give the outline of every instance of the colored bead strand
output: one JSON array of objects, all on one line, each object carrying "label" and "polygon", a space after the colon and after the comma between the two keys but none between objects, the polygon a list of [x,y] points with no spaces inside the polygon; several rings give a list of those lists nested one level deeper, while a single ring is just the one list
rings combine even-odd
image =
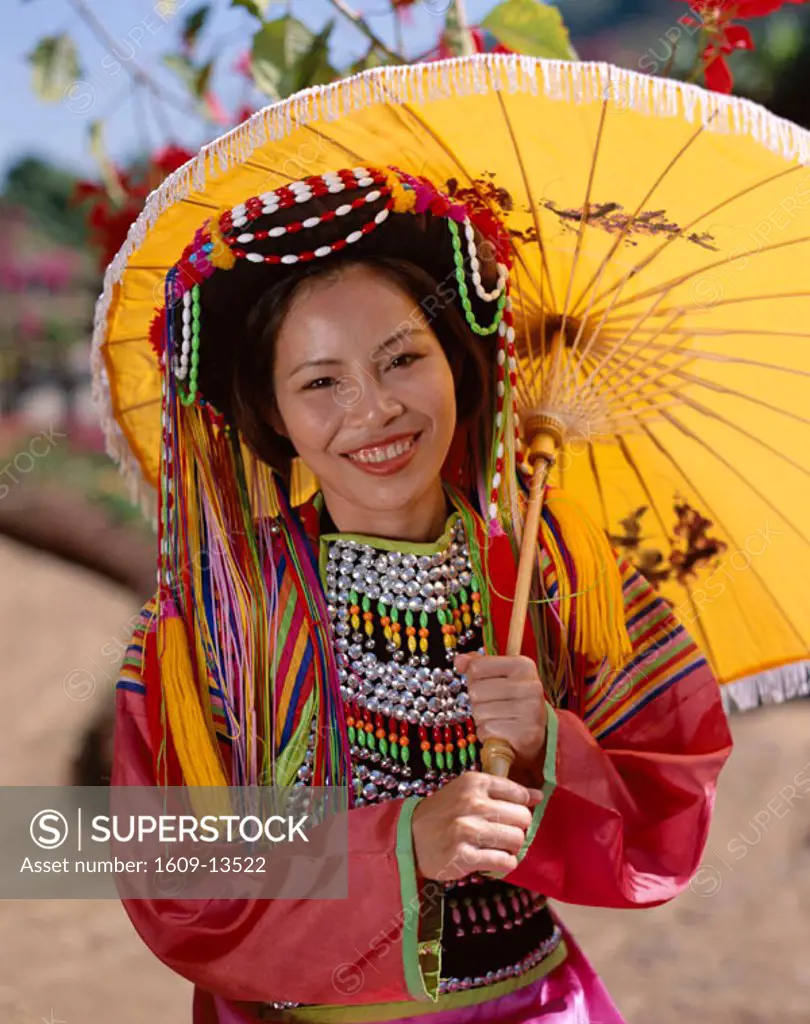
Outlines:
[{"label": "colored bead strand", "polygon": [[498,930],[492,918],[492,913],[485,897],[481,896],[479,899],[481,917],[485,923],[484,928],[485,932],[489,934],[493,934]]},{"label": "colored bead strand", "polygon": [[467,720],[467,732],[466,739],[470,765],[474,763],[476,759],[477,750],[476,746],[477,740],[473,721],[471,718]]},{"label": "colored bead strand", "polygon": [[505,290],[499,297],[493,322],[488,327],[482,327],[477,321],[473,312],[465,277],[465,269],[458,226],[451,218],[447,222],[451,233],[455,266],[455,274],[459,289],[459,296],[467,323],[474,332],[481,336],[491,335],[497,330],[502,318],[506,299]]},{"label": "colored bead strand", "polygon": [[467,916],[472,925],[471,934],[480,934],[482,930],[481,926],[478,922],[478,917],[474,906],[472,897],[464,897],[463,901],[465,905],[467,913]]},{"label": "colored bead strand", "polygon": [[377,747],[384,758],[388,753],[388,746],[386,730],[383,725],[383,717],[381,713],[377,711],[375,718],[375,736]]},{"label": "colored bead strand", "polygon": [[391,620],[387,612],[385,604],[380,600],[378,602],[377,609],[387,648],[389,651],[393,650],[393,634],[391,628]]},{"label": "colored bead strand", "polygon": [[462,620],[465,630],[469,632],[472,624],[471,607],[468,601],[468,596],[466,590],[462,590],[461,596],[462,598],[462,602],[460,608],[462,615]]},{"label": "colored bead strand", "polygon": [[510,895],[510,901],[514,914],[513,920],[515,925],[520,926],[523,922],[523,918],[521,914],[521,907],[516,892],[513,890]]},{"label": "colored bead strand", "polygon": [[371,720],[371,712],[366,708],[364,711],[364,721],[365,743],[366,747],[372,750],[375,750],[376,746],[374,734],[374,727]]},{"label": "colored bead strand", "polygon": [[414,625],[413,614],[410,609],[405,612],[405,620],[406,626],[405,631],[407,639],[407,647],[411,654],[416,652],[417,646],[416,629]]},{"label": "colored bead strand", "polygon": [[500,297],[506,286],[508,271],[503,264],[498,263],[498,283],[493,291],[487,292],[483,287],[480,271],[480,264],[473,225],[467,217],[464,222],[464,226],[471,272],[470,276],[477,295],[483,301],[488,302],[493,301]]},{"label": "colored bead strand", "polygon": [[436,765],[440,771],[444,771],[445,767],[444,754],[444,745],[442,741],[442,734],[439,726],[433,726],[433,746],[435,761]]},{"label": "colored bead strand", "polygon": [[361,603],[362,611],[362,617],[364,621],[364,628],[366,635],[369,639],[373,638],[374,632],[374,625],[373,621],[374,617],[371,607],[370,597],[364,595]]},{"label": "colored bead strand", "polygon": [[360,630],[360,613],[359,596],[356,591],[352,590],[349,596],[350,605],[349,608],[351,626],[355,634]]},{"label": "colored bead strand", "polygon": [[355,714],[354,714],[357,744],[359,747],[364,748],[366,744],[366,735],[362,711],[356,704],[355,706]]},{"label": "colored bead strand", "polygon": [[448,657],[452,655],[453,650],[455,646],[455,628],[452,623],[452,614],[440,608],[437,612],[437,617],[440,623],[441,632],[443,636],[443,641]]},{"label": "colored bead strand", "polygon": [[191,310],[192,297],[190,289],[182,295],[182,309],[181,313],[182,323],[181,335],[182,339],[179,359],[175,355],[175,374],[178,380],[185,380],[188,375],[188,365],[191,349],[191,339],[192,335],[191,322],[192,311]]},{"label": "colored bead strand", "polygon": [[[494,443],[496,444],[497,458],[503,460],[504,448],[504,407],[507,381],[512,379],[506,377],[507,353],[507,335],[513,321],[512,314],[512,305],[507,282],[507,288],[504,294],[505,301],[503,318],[498,327],[498,338],[496,388],[496,425]],[[499,509],[499,490],[502,479],[501,470],[497,469],[497,461],[492,476],[489,506],[488,510],[490,522],[497,520]],[[511,406],[513,414],[516,409],[516,399],[515,390],[510,386]]]},{"label": "colored bead strand", "polygon": [[399,621],[399,611],[395,605],[391,610],[391,622],[392,642],[395,651],[400,649],[402,641],[401,634],[401,625]]},{"label": "colored bead strand", "polygon": [[461,724],[457,722],[454,724],[456,735],[456,747],[458,751],[459,760],[462,768],[466,768],[468,761],[467,742]]},{"label": "colored bead strand", "polygon": [[199,285],[195,284],[190,291],[191,299],[191,317],[190,366],[188,374],[188,389],[186,393],[180,392],[181,402],[188,407],[194,403],[198,395],[197,387],[199,366],[200,324],[200,290]]},{"label": "colored bead strand", "polygon": [[427,731],[426,726],[419,724],[418,731],[423,762],[428,770],[432,770],[433,766],[430,753],[431,745],[427,737]]},{"label": "colored bead strand", "polygon": [[508,914],[507,910],[500,892],[495,892],[493,895],[496,910],[498,914],[503,921],[507,920]]},{"label": "colored bead strand", "polygon": [[465,934],[465,930],[463,926],[463,920],[460,909],[458,904],[458,900],[454,899],[449,899],[449,905],[451,909],[451,914],[453,922],[456,927],[455,933],[457,937],[463,937]]},{"label": "colored bead strand", "polygon": [[452,594],[450,598],[452,621],[453,628],[457,642],[461,635],[463,630],[462,615],[457,595]]},{"label": "colored bead strand", "polygon": [[419,645],[420,650],[423,654],[427,653],[429,644],[429,631],[428,627],[429,619],[426,611],[422,610],[420,614]]},{"label": "colored bead strand", "polygon": [[400,738],[399,736],[400,753],[403,764],[407,766],[410,759],[409,741],[408,728],[407,724],[404,720],[400,722]]},{"label": "colored bead strand", "polygon": [[399,757],[399,739],[397,729],[397,720],[393,717],[389,717],[389,724],[388,741],[389,755],[394,761],[398,761]]}]

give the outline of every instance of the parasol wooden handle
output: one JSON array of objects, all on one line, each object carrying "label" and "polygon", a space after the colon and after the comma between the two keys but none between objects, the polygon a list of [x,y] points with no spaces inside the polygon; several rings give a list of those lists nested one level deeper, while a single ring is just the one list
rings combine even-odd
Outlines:
[{"label": "parasol wooden handle", "polygon": [[[510,656],[520,655],[530,594],[533,570],[536,560],[537,544],[545,483],[554,458],[556,439],[552,434],[542,432],[533,440],[529,453],[529,459],[533,466],[533,473],[525,522],[509,634],[505,653]],[[483,772],[501,777],[508,777],[514,758],[514,753],[509,744],[501,738],[490,737],[485,742],[481,753]]]}]

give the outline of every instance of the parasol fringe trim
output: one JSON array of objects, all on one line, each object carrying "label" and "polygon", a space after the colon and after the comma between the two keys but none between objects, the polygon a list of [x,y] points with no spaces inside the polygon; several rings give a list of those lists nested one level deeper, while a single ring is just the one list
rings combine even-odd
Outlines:
[{"label": "parasol fringe trim", "polygon": [[726,712],[745,711],[764,705],[780,704],[788,700],[810,696],[810,660],[805,660],[761,672],[721,686],[722,701]]},{"label": "parasol fringe trim", "polygon": [[[674,80],[648,77],[638,72],[594,62],[554,61],[520,55],[483,54],[423,64],[369,69],[340,82],[314,87],[260,110],[223,137],[204,147],[196,157],[174,172],[148,196],[142,212],[130,228],[123,246],[108,266],[95,315],[92,347],[93,395],[105,436],[107,453],[119,464],[134,501],[153,522],[157,492],[142,478],[139,465],[115,419],[102,353],[114,287],[121,279],[130,257],[140,248],[148,232],[164,212],[234,166],[246,162],[257,149],[291,134],[300,125],[337,121],[349,113],[385,102],[423,104],[453,97],[490,92],[543,94],[552,99],[589,103],[606,102],[621,109],[658,117],[676,117],[682,112],[689,122],[702,124],[709,131],[745,135],[784,158],[810,165],[810,132],[773,115],[763,107],[741,98],[709,92],[702,87]],[[317,147],[318,135],[315,131],[311,141],[300,146],[298,159],[289,158],[283,168],[273,168],[276,185],[278,173],[293,180],[312,171],[311,146]]]}]

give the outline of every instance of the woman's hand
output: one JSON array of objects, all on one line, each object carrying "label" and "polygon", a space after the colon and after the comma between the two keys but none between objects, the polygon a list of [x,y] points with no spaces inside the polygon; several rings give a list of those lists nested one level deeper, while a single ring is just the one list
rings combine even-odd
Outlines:
[{"label": "woman's hand", "polygon": [[517,857],[532,819],[532,807],[543,799],[540,790],[528,789],[514,781],[474,771],[456,777],[420,801],[413,814],[412,832],[416,864],[419,874],[428,879],[439,881],[457,880],[475,872],[491,871],[506,874],[518,867]]},{"label": "woman's hand", "polygon": [[494,737],[506,740],[515,753],[515,775],[529,781],[539,781],[546,742],[547,718],[547,707],[543,685],[534,662],[527,657],[482,655],[476,654],[462,654],[454,660],[456,671],[465,674],[477,734],[481,742]]}]

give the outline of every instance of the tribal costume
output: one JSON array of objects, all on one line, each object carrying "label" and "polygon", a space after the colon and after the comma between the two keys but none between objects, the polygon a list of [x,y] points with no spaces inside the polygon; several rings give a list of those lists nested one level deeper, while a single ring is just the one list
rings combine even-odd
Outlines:
[{"label": "tribal costume", "polygon": [[[296,182],[221,212],[202,228],[166,281],[166,302],[151,335],[163,377],[159,593],[143,612],[118,683],[113,785],[346,785],[350,790],[348,900],[124,901],[142,939],[165,964],[195,984],[194,1024],[239,1024],[256,1021],[406,1021],[429,1015],[438,1022],[622,1022],[617,1010],[547,899],[618,908],[650,907],[671,899],[687,886],[705,847],[718,775],[732,746],[720,697],[707,663],[665,603],[560,491],[549,487],[543,514],[535,606],[524,631],[523,654],[544,665],[548,704],[548,734],[541,774],[543,793],[514,872],[502,879],[472,875],[456,882],[431,882],[416,873],[410,820],[419,801],[459,773],[480,770],[480,749],[464,678],[452,667],[455,653],[504,651],[516,578],[516,539],[525,498],[515,397],[515,346],[507,242],[492,218],[453,202],[427,182],[391,169],[357,168]],[[338,533],[320,493],[295,506],[286,482],[245,453],[237,433],[200,386],[207,280],[243,261],[265,274],[374,244],[390,215],[446,218],[460,303],[471,331],[497,344],[497,384],[491,413],[482,413],[480,438],[460,434],[444,475],[448,518],[435,543],[409,543]]]}]

